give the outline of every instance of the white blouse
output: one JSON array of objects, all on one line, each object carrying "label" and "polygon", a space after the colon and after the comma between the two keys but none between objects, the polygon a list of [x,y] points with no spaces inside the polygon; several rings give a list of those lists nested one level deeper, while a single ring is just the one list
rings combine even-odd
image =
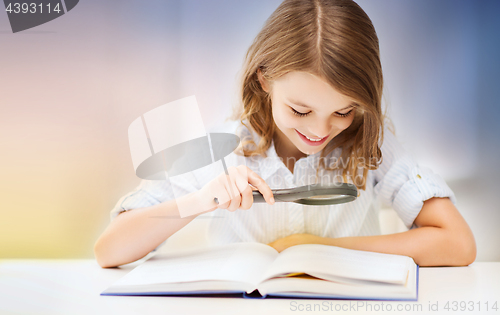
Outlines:
[{"label": "white blouse", "polygon": [[[449,197],[455,205],[456,201],[454,194],[442,178],[427,168],[420,167],[403,148],[392,133],[386,128],[381,148],[383,161],[378,169],[368,171],[365,190],[358,190],[358,198],[354,201],[340,205],[311,206],[279,201],[272,206],[265,203],[256,203],[248,210],[237,210],[233,212],[223,209],[218,209],[202,216],[210,216],[208,235],[210,244],[223,244],[233,242],[255,242],[268,243],[289,235],[299,233],[306,233],[333,238],[351,236],[363,236],[380,234],[380,229],[378,212],[381,205],[393,208],[408,228],[412,228],[415,219],[421,210],[424,201],[433,197]],[[143,180],[137,188],[120,199],[110,214],[111,221],[121,212],[154,205],[200,189],[211,180],[223,172],[222,162],[218,161],[206,167],[161,181]],[[266,152],[267,157],[245,157],[232,153],[225,158],[227,166],[245,165],[261,176],[272,189],[289,188],[315,183],[317,179],[315,174],[321,152],[296,160],[293,175],[277,155],[273,143]],[[256,143],[259,137],[243,127],[237,121],[210,132],[231,132],[242,136],[251,134]],[[327,171],[320,169],[318,179],[323,183],[341,180],[341,170]],[[340,156],[341,149],[336,149],[327,156],[327,161],[333,161]]]}]

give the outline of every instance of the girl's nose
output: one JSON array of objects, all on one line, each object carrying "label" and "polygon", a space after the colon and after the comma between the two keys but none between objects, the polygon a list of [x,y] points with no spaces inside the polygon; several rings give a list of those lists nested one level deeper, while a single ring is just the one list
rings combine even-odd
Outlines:
[{"label": "girl's nose", "polygon": [[321,122],[323,123],[319,123],[310,127],[309,130],[311,133],[313,135],[319,138],[322,138],[329,135],[332,129],[330,124],[329,123]]}]

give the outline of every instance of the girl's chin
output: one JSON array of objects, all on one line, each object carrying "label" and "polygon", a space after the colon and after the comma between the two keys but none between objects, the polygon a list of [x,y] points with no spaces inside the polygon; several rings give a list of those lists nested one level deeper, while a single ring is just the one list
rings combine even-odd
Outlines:
[{"label": "girl's chin", "polygon": [[316,147],[312,148],[305,148],[303,144],[301,147],[298,147],[299,151],[307,155],[310,155],[315,154],[319,152],[323,149],[323,146]]}]

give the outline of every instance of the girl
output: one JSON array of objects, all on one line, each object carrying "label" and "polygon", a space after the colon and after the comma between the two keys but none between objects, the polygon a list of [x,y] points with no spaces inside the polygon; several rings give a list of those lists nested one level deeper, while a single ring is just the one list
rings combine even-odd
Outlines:
[{"label": "girl", "polygon": [[[357,4],[349,0],[285,0],[270,17],[248,51],[243,71],[242,104],[237,113],[239,119],[237,132],[243,141],[239,153],[228,158],[235,167],[229,167],[229,177],[223,172],[214,176],[210,174],[178,182],[162,181],[143,181],[137,190],[123,197],[111,212],[112,222],[94,245],[96,258],[101,267],[110,267],[132,262],[145,256],[196,217],[179,218],[179,206],[214,213],[209,228],[209,235],[213,243],[252,241],[267,243],[279,251],[296,244],[311,243],[331,245],[354,249],[411,256],[420,266],[467,265],[475,260],[476,250],[474,236],[455,206],[455,196],[441,177],[421,167],[405,152],[385,125],[381,107],[383,81],[377,35],[369,18]],[[351,203],[331,206],[306,206],[288,203],[274,203],[271,188],[284,188],[320,182],[332,182],[340,180],[353,183],[358,187],[359,197]],[[390,235],[379,235],[378,209],[381,202],[393,207],[410,230]],[[253,204],[252,189],[258,189],[265,197],[267,204]],[[176,199],[172,190],[183,190],[189,194]],[[150,219],[159,215],[169,220]]]}]

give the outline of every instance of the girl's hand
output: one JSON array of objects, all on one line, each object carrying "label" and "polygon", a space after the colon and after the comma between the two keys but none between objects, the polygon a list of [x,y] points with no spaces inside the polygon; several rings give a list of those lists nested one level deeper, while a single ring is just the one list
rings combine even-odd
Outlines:
[{"label": "girl's hand", "polygon": [[293,234],[270,243],[266,245],[268,245],[280,252],[291,246],[302,244],[324,244],[322,237],[314,235],[308,234]]},{"label": "girl's hand", "polygon": [[[267,184],[261,177],[246,166],[242,166],[228,168],[229,176],[224,173],[219,176],[205,185],[200,191],[203,204],[208,204],[209,211],[214,210],[217,208],[226,209],[230,211],[234,211],[238,209],[248,210],[253,204],[252,186],[261,192],[268,204],[274,204],[273,194],[270,188]],[[215,202],[214,198],[217,198],[218,204]]]}]

